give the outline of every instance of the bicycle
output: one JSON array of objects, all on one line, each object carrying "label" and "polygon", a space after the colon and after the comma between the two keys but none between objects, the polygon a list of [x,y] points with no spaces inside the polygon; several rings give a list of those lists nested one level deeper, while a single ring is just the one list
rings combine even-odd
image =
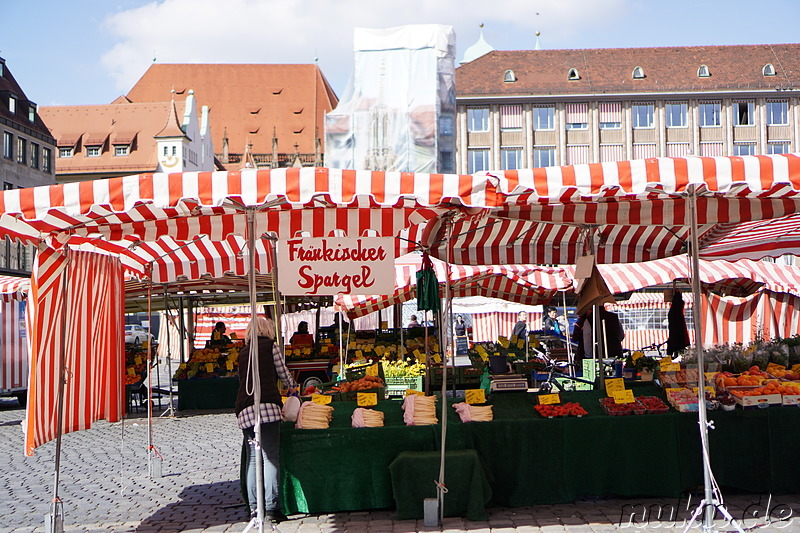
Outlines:
[{"label": "bicycle", "polygon": [[[575,383],[590,384],[593,388],[596,382],[573,376],[563,371],[570,367],[576,367],[576,365],[571,363],[564,363],[560,365],[558,361],[549,357],[545,353],[541,356],[547,364],[544,370],[548,370],[548,377],[539,386],[539,393],[550,393],[554,386],[561,392],[565,392],[569,390],[564,385],[558,378],[565,379]],[[562,371],[555,372],[560,369]]]}]

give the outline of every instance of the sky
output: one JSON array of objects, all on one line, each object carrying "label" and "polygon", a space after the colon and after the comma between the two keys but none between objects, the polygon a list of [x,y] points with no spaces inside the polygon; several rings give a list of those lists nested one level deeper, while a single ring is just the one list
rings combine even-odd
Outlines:
[{"label": "sky", "polygon": [[0,54],[28,98],[40,106],[59,105],[105,104],[128,92],[153,61],[166,63],[312,63],[316,60],[337,94],[341,96],[352,73],[354,27],[385,28],[409,24],[440,24],[453,26],[456,36],[456,63],[462,58],[465,49],[477,41],[482,23],[485,40],[497,50],[533,49],[539,30],[541,48],[554,49],[781,43],[800,42],[800,0],[557,0],[75,0],[40,0],[33,2],[5,2],[0,27]]}]

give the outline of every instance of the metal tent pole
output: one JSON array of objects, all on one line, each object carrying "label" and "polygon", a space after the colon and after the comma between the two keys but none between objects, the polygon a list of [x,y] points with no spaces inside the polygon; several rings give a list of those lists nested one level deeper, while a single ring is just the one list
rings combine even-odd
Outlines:
[{"label": "metal tent pole", "polygon": [[164,292],[164,304],[165,322],[163,326],[164,328],[166,340],[166,355],[168,375],[169,397],[169,404],[166,410],[160,415],[163,416],[169,413],[169,416],[174,416],[173,397],[173,382],[171,368],[171,342],[170,329],[172,326],[171,313],[169,309],[168,296],[168,292],[165,285]]},{"label": "metal tent pole", "polygon": [[[445,482],[445,468],[448,404],[446,394],[447,381],[446,376],[446,360],[443,366],[441,394],[442,402],[440,460],[439,478],[437,485],[438,518],[441,525],[443,519],[443,511],[444,495],[446,491]],[[450,239],[452,231],[452,221],[448,218],[446,226],[445,242],[447,247],[447,257],[445,267],[446,275],[444,296],[446,308],[450,309],[451,290],[450,283],[450,264],[452,252]],[[440,324],[440,336],[444,341],[440,349],[444,350],[445,355],[455,358],[452,348],[452,318],[448,312],[446,319]]]}]

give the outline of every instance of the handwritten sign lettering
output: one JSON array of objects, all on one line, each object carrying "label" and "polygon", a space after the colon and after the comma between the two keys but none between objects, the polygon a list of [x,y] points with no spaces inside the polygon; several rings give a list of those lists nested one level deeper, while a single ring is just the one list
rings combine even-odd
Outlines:
[{"label": "handwritten sign lettering", "polygon": [[357,395],[357,405],[360,407],[374,406],[377,405],[377,393],[363,393],[359,392]]},{"label": "handwritten sign lettering", "polygon": [[471,404],[482,404],[486,402],[485,393],[484,389],[469,389],[465,391],[465,397],[466,403]]}]

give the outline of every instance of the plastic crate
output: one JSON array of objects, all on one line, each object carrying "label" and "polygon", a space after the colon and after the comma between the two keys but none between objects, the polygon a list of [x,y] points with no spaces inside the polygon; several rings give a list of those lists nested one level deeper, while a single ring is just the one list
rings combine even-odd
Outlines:
[{"label": "plastic crate", "polygon": [[623,405],[629,405],[632,406],[624,410],[614,410],[610,406],[615,404],[613,398],[608,397],[599,399],[599,401],[603,409],[608,415],[613,416],[641,415],[646,413],[648,411],[636,400],[630,404],[620,404]]},{"label": "plastic crate", "polygon": [[664,403],[661,399],[653,396],[644,396],[642,397],[637,397],[637,401],[645,399],[650,400],[657,400],[661,405],[657,407],[651,408],[646,408],[646,414],[661,414],[669,412],[669,406]]}]

